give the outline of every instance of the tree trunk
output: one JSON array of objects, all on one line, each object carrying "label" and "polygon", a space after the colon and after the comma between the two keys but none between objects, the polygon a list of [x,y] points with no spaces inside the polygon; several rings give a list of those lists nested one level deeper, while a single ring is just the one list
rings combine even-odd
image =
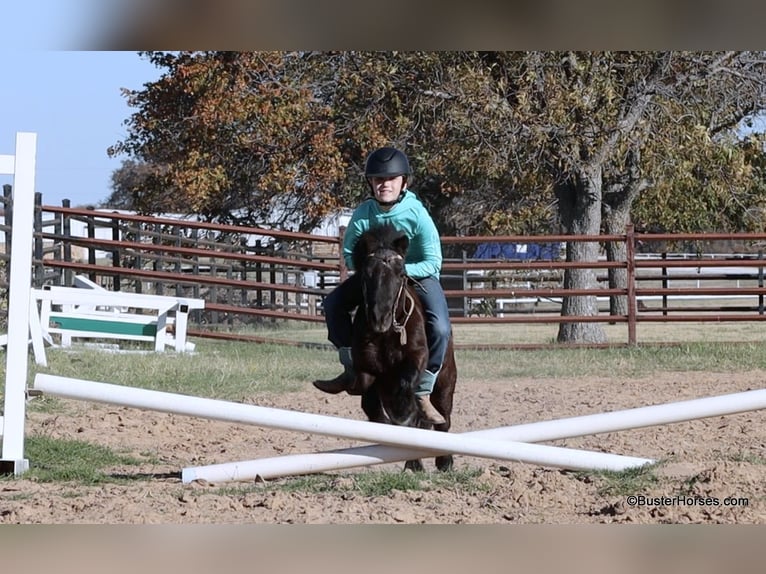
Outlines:
[{"label": "tree trunk", "polygon": [[[628,152],[625,170],[619,184],[602,194],[602,214],[605,234],[624,234],[630,221],[631,208],[635,200],[643,190],[649,186],[649,182],[641,178],[640,165],[640,152],[637,148]],[[605,248],[608,261],[625,262],[627,258],[627,245],[623,242],[606,242]],[[626,268],[608,269],[609,288],[626,289],[628,277]],[[615,315],[628,315],[628,305],[627,296],[614,295],[610,299],[610,314]]]},{"label": "tree trunk", "polygon": [[[601,190],[602,172],[600,166],[590,166],[555,187],[555,192],[558,199],[561,222],[565,233],[575,235],[593,235],[596,239],[592,242],[567,242],[566,260],[574,262],[594,262],[598,260],[599,244],[597,238],[600,233],[601,223]],[[595,322],[561,322],[559,328],[557,341],[561,343],[606,343],[606,336],[600,324]],[[561,316],[598,316],[598,303],[595,295],[587,296],[564,296],[562,306]],[[597,278],[594,269],[566,269],[564,275],[564,288],[569,289],[592,289],[597,287]]]},{"label": "tree trunk", "polygon": [[[630,202],[623,204],[612,204],[604,210],[604,228],[605,234],[624,234],[627,226],[630,221]],[[606,241],[605,247],[607,261],[626,262],[627,256],[627,245],[621,241]],[[627,268],[608,268],[608,283],[610,288],[617,289],[627,289]],[[610,315],[627,315],[628,311],[627,295],[612,295],[610,299]]]}]

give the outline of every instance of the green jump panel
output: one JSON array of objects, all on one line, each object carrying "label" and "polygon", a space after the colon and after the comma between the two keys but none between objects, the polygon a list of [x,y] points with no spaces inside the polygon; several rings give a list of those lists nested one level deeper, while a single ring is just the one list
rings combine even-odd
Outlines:
[{"label": "green jump panel", "polygon": [[90,319],[73,317],[57,316],[51,318],[51,322],[57,325],[58,328],[76,331],[83,331],[97,333],[108,333],[117,335],[144,336],[152,337],[156,336],[157,330],[156,324],[150,323],[137,323],[96,319]]}]

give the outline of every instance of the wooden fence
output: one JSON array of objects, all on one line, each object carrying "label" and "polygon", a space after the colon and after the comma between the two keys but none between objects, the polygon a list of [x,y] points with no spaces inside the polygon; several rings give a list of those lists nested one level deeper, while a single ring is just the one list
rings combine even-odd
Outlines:
[{"label": "wooden fence", "polygon": [[[766,234],[638,234],[629,227],[624,235],[599,235],[596,241],[625,243],[625,261],[570,262],[566,259],[564,246],[567,242],[594,241],[594,237],[562,235],[536,236],[442,237],[446,257],[442,277],[453,323],[548,324],[591,322],[628,325],[625,344],[637,345],[636,325],[642,322],[717,322],[764,321],[764,263],[760,247],[766,239]],[[206,299],[206,307],[190,315],[190,335],[268,341],[247,327],[286,321],[323,323],[322,299],[348,273],[339,255],[340,237],[209,223],[180,218],[144,216],[123,212],[42,205],[38,194],[35,221],[33,286],[73,285],[75,274],[84,274],[107,290],[165,294]],[[543,258],[511,257],[476,258],[480,247],[488,246],[559,246]],[[564,297],[596,297],[600,313],[592,316],[561,316],[561,302]],[[593,276],[592,288],[576,290],[563,288],[563,276],[570,269],[586,269]],[[7,264],[13,211],[10,201],[10,185],[3,189],[4,218],[0,235],[6,239],[2,259]],[[610,286],[607,277],[616,270],[625,275],[624,287]],[[610,300],[623,297],[625,312],[611,313]],[[712,253],[712,244],[726,241],[730,253]],[[665,254],[641,254],[641,246],[652,245]],[[7,288],[6,265],[0,276],[0,288]],[[674,255],[667,253],[669,246],[678,252]]]}]

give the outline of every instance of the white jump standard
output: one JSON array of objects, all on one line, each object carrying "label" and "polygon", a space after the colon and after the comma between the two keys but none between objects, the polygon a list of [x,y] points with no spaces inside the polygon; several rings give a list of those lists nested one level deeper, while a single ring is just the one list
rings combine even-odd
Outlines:
[{"label": "white jump standard", "polygon": [[14,212],[11,236],[11,256],[9,278],[8,323],[3,417],[0,417],[0,433],[2,437],[2,450],[0,458],[0,472],[20,475],[28,470],[29,462],[24,457],[24,429],[28,355],[31,271],[34,224],[34,201],[36,146],[37,138],[35,133],[18,132],[16,136],[16,146],[15,155],[0,155],[0,174],[15,176],[12,195]]}]

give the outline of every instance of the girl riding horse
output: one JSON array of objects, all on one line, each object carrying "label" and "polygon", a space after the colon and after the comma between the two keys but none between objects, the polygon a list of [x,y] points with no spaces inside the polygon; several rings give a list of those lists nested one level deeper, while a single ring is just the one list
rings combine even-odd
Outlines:
[{"label": "girl riding horse", "polygon": [[[432,424],[444,424],[445,418],[431,403],[430,396],[444,363],[451,337],[451,328],[446,298],[439,281],[442,259],[441,244],[437,229],[430,215],[415,194],[406,187],[411,172],[407,156],[396,148],[384,147],[370,153],[365,164],[365,175],[373,196],[358,206],[351,217],[343,242],[343,255],[349,268],[354,269],[353,255],[354,247],[363,233],[372,227],[388,223],[405,233],[409,243],[404,262],[406,274],[417,281],[415,291],[425,313],[428,356],[426,367],[420,374],[415,391],[418,406],[424,419]],[[340,361],[345,371],[332,380],[318,380],[313,383],[320,390],[333,394],[345,391],[357,392],[354,388],[354,366],[351,354],[352,334],[352,312],[360,305],[362,297],[359,273],[355,273],[337,287],[324,301],[325,320],[328,328],[328,338],[338,349]]]}]

